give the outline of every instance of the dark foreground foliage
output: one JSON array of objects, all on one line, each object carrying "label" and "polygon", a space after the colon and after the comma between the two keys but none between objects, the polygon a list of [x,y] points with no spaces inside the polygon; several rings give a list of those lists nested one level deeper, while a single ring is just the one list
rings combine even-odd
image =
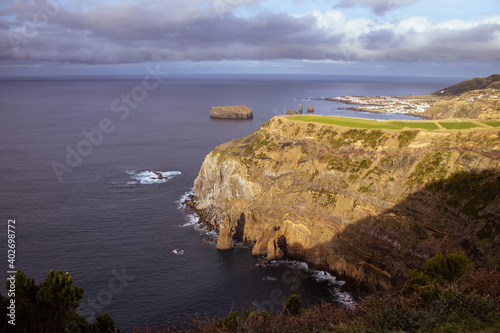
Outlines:
[{"label": "dark foreground foliage", "polygon": [[424,271],[411,271],[409,281],[396,292],[375,295],[365,299],[353,307],[349,307],[325,303],[306,309],[300,308],[300,297],[294,294],[285,304],[282,312],[274,315],[256,310],[252,312],[246,311],[241,315],[236,311],[224,319],[201,320],[197,318],[180,327],[166,326],[160,329],[148,328],[134,331],[137,333],[158,332],[162,333],[183,332],[357,332],[500,332],[500,271],[493,269],[473,269],[464,254],[439,255],[428,261]]},{"label": "dark foreground foliage", "polygon": [[106,313],[96,317],[96,322],[89,324],[86,318],[76,313],[78,302],[83,296],[84,292],[83,288],[75,286],[69,273],[64,273],[60,270],[56,272],[51,270],[42,284],[36,284],[34,279],[27,276],[24,272],[20,270],[6,282],[7,298],[0,295],[0,332],[35,333],[117,333],[121,331],[116,329],[112,318]]}]

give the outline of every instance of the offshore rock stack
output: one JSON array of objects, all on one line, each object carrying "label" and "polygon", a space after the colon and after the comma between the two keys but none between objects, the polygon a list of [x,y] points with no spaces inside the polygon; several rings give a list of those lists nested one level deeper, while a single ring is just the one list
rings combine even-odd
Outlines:
[{"label": "offshore rock stack", "polygon": [[240,105],[238,106],[221,106],[211,107],[210,117],[214,118],[237,119],[253,119],[253,113],[252,109],[244,105]]},{"label": "offshore rock stack", "polygon": [[310,113],[314,112],[314,106],[310,105],[308,105],[307,108],[307,112],[311,112]]}]

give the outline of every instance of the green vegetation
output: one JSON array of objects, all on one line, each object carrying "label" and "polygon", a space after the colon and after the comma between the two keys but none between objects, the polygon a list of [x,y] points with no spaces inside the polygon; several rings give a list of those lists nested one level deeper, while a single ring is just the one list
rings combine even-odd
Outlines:
[{"label": "green vegetation", "polygon": [[363,130],[351,129],[342,134],[341,137],[347,144],[352,144],[358,141],[363,141],[365,145],[367,145],[373,148],[380,146],[388,138],[382,131],[378,130],[369,131]]},{"label": "green vegetation", "polygon": [[331,170],[335,170],[343,172],[349,171],[350,172],[358,172],[362,169],[367,169],[372,165],[372,161],[368,159],[364,159],[359,161],[356,161],[348,157],[331,156],[328,160],[328,168]]},{"label": "green vegetation", "polygon": [[[270,319],[272,315],[268,312],[264,310],[260,312],[256,312],[244,311],[241,317],[239,317],[239,312],[235,311],[229,316],[222,319],[219,319],[215,325],[216,329],[220,332],[240,332],[249,331],[258,332],[262,331],[265,332],[272,325]],[[163,332],[182,332],[185,330],[172,330],[168,329]],[[210,332],[211,330],[207,328],[206,332]],[[197,331],[205,331],[200,328]],[[208,326],[205,322],[203,326]]]},{"label": "green vegetation", "polygon": [[500,175],[492,170],[485,170],[480,173],[456,172],[449,177],[440,182],[429,184],[425,187],[434,192],[440,192],[440,196],[445,200],[448,205],[471,217],[478,217],[479,212],[496,200],[496,194],[500,193]]},{"label": "green vegetation", "polygon": [[439,122],[439,123],[443,128],[448,129],[467,129],[479,127],[479,126],[471,122],[463,122],[458,121],[454,122]]},{"label": "green vegetation", "polygon": [[418,131],[403,131],[399,134],[398,138],[399,142],[399,146],[400,148],[405,146],[408,145],[409,142],[415,138],[418,133]]},{"label": "green vegetation", "polygon": [[302,311],[302,304],[301,300],[300,295],[296,294],[294,294],[285,302],[284,307],[284,312],[287,314],[294,316],[300,314]]},{"label": "green vegetation", "polygon": [[[84,317],[76,313],[78,302],[83,296],[83,289],[74,285],[70,275],[61,271],[55,272],[51,270],[42,284],[35,284],[35,280],[26,276],[25,272],[19,271],[15,274],[15,297],[5,299],[0,295],[1,314],[0,323],[3,332],[23,332],[27,333],[36,332],[69,332],[92,333],[112,333],[119,332],[115,327],[112,318],[106,313],[97,317],[95,323],[89,324]],[[11,312],[8,308],[15,299],[15,326],[7,322],[12,319],[7,315]],[[11,280],[7,280],[6,285],[7,291],[11,290]]]},{"label": "green vegetation", "polygon": [[[314,204],[318,204],[323,207],[325,208],[331,205],[335,206],[337,202],[338,198],[336,192],[334,193],[326,189],[322,188],[319,190],[310,190],[313,194],[313,202]],[[323,203],[319,203],[318,201],[324,197],[324,199],[320,200],[324,202]]]},{"label": "green vegetation", "polygon": [[437,255],[433,258],[426,261],[425,266],[425,273],[429,275],[432,278],[442,281],[444,279],[449,282],[454,282],[468,270],[472,269],[472,268],[466,255],[462,252],[458,253],[442,254]]},{"label": "green vegetation", "polygon": [[370,190],[370,188],[366,186],[360,186],[358,190],[361,193],[368,193]]},{"label": "green vegetation", "polygon": [[386,173],[386,171],[381,168],[380,168],[377,166],[373,167],[375,168],[369,170],[363,177],[362,179],[368,178],[372,174],[377,176],[378,177],[382,176],[381,175]]},{"label": "green vegetation", "polygon": [[306,133],[309,135],[313,134],[316,127],[314,124],[310,123],[309,123],[307,127]]},{"label": "green vegetation", "polygon": [[500,121],[482,121],[484,122],[480,122],[482,123],[489,126],[494,127],[500,127]]},{"label": "green vegetation", "polygon": [[363,142],[364,145],[374,148],[384,143],[388,136],[379,130],[371,130],[371,131],[360,129],[351,129],[343,133],[338,136],[338,132],[327,129],[319,133],[319,138],[324,138],[328,141],[332,148],[338,148],[346,145],[350,145],[359,141]]},{"label": "green vegetation", "polygon": [[265,148],[268,152],[276,149],[276,145],[273,140],[272,138],[264,136],[265,135],[260,134],[245,148],[244,153],[248,155],[252,154],[255,151],[261,148]]},{"label": "green vegetation", "polygon": [[408,187],[412,189],[414,185],[419,184],[419,185],[442,179],[447,175],[447,156],[442,152],[432,152],[427,154],[415,168],[414,172],[412,172],[408,178],[407,183]]},{"label": "green vegetation", "polygon": [[380,121],[368,119],[352,118],[329,116],[311,116],[292,116],[287,118],[290,120],[297,121],[312,122],[349,127],[365,129],[385,129],[400,130],[406,127],[416,129],[433,130],[437,130],[438,126],[434,122],[424,121]]},{"label": "green vegetation", "polygon": [[393,121],[392,124],[394,126],[399,128],[397,129],[410,128],[415,129],[436,130],[440,128],[433,122],[431,121]]}]

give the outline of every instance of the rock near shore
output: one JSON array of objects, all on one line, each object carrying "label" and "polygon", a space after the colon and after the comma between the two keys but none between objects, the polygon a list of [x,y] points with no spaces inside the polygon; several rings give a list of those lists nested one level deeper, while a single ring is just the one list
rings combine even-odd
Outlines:
[{"label": "rock near shore", "polygon": [[211,107],[210,117],[214,118],[235,119],[253,119],[253,113],[252,109],[244,105],[240,105],[238,106],[221,106]]}]

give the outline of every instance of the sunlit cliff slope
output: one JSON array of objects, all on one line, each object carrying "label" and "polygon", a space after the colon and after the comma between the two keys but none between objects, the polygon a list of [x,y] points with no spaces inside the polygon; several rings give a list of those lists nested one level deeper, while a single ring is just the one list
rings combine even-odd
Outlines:
[{"label": "sunlit cliff slope", "polygon": [[194,185],[195,198],[191,204],[204,222],[209,224],[219,232],[217,247],[222,250],[233,248],[233,239],[254,243],[252,254],[265,256],[269,259],[286,257],[302,259],[372,289],[389,289],[406,279],[409,268],[421,268],[425,260],[440,252],[463,251],[479,265],[499,263],[500,253],[500,132],[498,128],[484,127],[466,130],[416,130],[362,129],[292,120],[286,117],[274,117],[250,136],[217,146],[206,158]]}]

